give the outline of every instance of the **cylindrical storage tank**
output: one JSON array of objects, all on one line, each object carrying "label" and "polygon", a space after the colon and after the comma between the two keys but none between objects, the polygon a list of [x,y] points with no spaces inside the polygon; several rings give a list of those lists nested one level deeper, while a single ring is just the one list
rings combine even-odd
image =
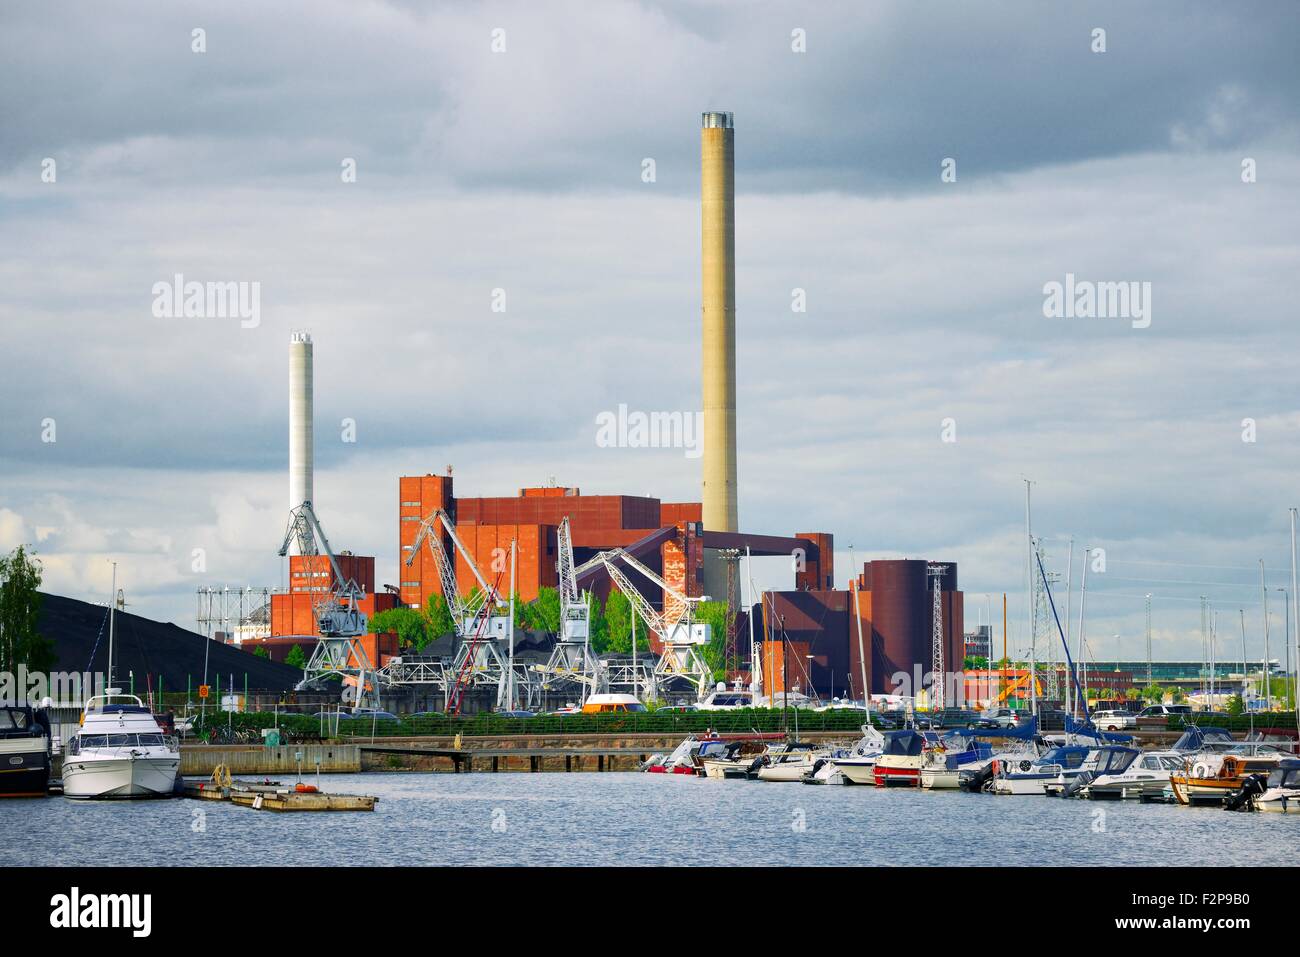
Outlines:
[{"label": "cylindrical storage tank", "polygon": [[290,509],[295,508],[313,499],[313,343],[307,332],[296,332],[291,335],[289,379],[289,439]]},{"label": "cylindrical storage tank", "polygon": [[[927,587],[927,562],[923,560],[877,560],[870,563],[872,626],[876,638],[871,679],[874,693],[896,693],[894,675],[898,672],[908,673],[910,683],[915,684],[914,665],[920,664],[922,676],[930,670],[930,597]],[[908,686],[913,695],[920,689]]]}]

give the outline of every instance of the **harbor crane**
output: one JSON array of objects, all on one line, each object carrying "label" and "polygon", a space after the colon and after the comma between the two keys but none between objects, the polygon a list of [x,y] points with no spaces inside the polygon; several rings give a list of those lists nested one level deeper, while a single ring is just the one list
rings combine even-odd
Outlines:
[{"label": "harbor crane", "polygon": [[[438,509],[421,523],[406,563],[409,567],[422,544],[427,544],[438,572],[443,594],[453,621],[457,647],[448,672],[444,667],[440,680],[435,674],[433,683],[441,682],[448,695],[447,710],[459,715],[466,690],[471,687],[496,686],[496,705],[498,709],[513,707],[512,694],[516,687],[522,687],[527,701],[531,704],[535,686],[526,670],[513,667],[511,650],[515,636],[508,602],[501,597],[499,589],[503,568],[493,585],[488,584],[479,570],[473,555],[460,539],[450,518],[444,510]],[[453,561],[445,548],[441,533],[445,529],[456,550],[463,556],[479,587],[467,597],[460,597]]]},{"label": "harbor crane", "polygon": [[556,644],[546,665],[538,669],[544,682],[548,679],[576,682],[581,685],[583,700],[590,694],[602,691],[608,685],[608,677],[590,647],[590,608],[587,594],[579,591],[574,560],[570,519],[565,515],[557,531],[560,618]]},{"label": "harbor crane", "polygon": [[367,633],[367,619],[358,606],[365,592],[352,578],[344,576],[310,502],[305,501],[291,511],[283,542],[278,553],[282,557],[287,555],[292,544],[296,542],[300,556],[325,556],[329,562],[331,579],[328,589],[308,585],[313,601],[313,611],[320,637],[304,670],[304,678],[297,686],[298,690],[319,689],[323,680],[330,675],[342,675],[346,686],[356,686],[352,696],[353,704],[359,708],[366,696],[368,675],[374,680],[374,670],[360,638]]},{"label": "harbor crane", "polygon": [[[695,687],[697,701],[704,697],[711,681],[711,673],[700,656],[699,647],[708,644],[710,639],[710,625],[693,621],[693,608],[704,598],[687,596],[669,584],[660,576],[621,548],[615,548],[598,554],[588,565],[598,561],[602,563],[611,578],[649,629],[660,636],[664,647],[653,672],[656,686],[682,678]],[[663,612],[657,611],[628,578],[620,564],[626,564],[663,590]]]}]

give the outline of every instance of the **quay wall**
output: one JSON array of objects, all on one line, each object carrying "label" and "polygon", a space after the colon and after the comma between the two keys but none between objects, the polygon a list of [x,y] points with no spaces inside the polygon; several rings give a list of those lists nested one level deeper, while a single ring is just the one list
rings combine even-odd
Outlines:
[{"label": "quay wall", "polygon": [[284,745],[270,748],[257,745],[246,746],[187,744],[181,746],[181,774],[185,776],[210,776],[218,765],[225,764],[233,774],[279,774],[296,773],[299,766],[296,755],[302,753],[301,767],[304,773],[315,773],[318,757],[321,771],[328,773],[358,772],[362,770],[360,747],[355,744],[318,744]]}]

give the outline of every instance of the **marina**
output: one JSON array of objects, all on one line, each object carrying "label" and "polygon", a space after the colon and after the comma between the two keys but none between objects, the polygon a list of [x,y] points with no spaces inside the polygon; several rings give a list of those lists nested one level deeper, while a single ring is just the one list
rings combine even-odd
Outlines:
[{"label": "marina", "polygon": [[[345,861],[368,865],[777,866],[849,865],[870,866],[1200,865],[1249,867],[1292,864],[1300,822],[1298,814],[1231,814],[1218,809],[1038,798],[1005,800],[959,791],[862,787],[807,787],[624,772],[583,775],[417,773],[321,776],[321,788],[332,793],[370,793],[380,799],[373,814],[260,814],[227,803],[186,800],[114,803],[41,799],[0,801],[0,833],[23,832],[25,841],[0,845],[0,865],[167,865],[182,863],[240,866],[265,862],[268,848],[275,848],[275,863],[286,866],[336,865]],[[88,830],[98,835],[93,846],[69,837]]]}]

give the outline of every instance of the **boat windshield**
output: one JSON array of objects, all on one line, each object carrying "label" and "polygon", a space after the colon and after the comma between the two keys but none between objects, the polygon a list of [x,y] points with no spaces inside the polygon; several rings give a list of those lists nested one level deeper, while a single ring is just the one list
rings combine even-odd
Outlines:
[{"label": "boat windshield", "polygon": [[26,730],[30,725],[30,716],[27,711],[18,709],[0,709],[0,731]]}]

